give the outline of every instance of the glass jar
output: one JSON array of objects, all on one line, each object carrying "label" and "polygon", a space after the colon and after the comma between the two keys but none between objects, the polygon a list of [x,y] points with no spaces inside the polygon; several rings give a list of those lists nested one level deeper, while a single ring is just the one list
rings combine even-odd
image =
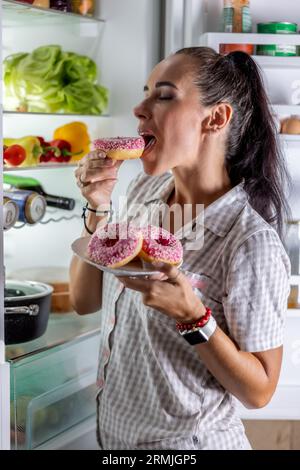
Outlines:
[{"label": "glass jar", "polygon": [[71,12],[82,15],[90,15],[90,16],[94,14],[94,0],[69,0],[69,11],[73,11]]},{"label": "glass jar", "polygon": [[66,11],[70,11],[70,9],[68,5],[69,1],[67,0],[50,0],[50,8],[58,10],[68,12]]},{"label": "glass jar", "polygon": [[295,220],[293,221],[288,221],[287,226],[287,233],[285,241],[285,247],[290,259],[291,265],[291,289],[288,301],[288,308],[300,308],[300,220]]}]

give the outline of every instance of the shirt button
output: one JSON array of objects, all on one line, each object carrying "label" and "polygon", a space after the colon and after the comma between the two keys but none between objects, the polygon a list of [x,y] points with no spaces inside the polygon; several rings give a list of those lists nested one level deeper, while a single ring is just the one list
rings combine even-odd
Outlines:
[{"label": "shirt button", "polygon": [[106,349],[104,351],[104,355],[105,359],[108,359],[110,355],[110,350]]},{"label": "shirt button", "polygon": [[110,321],[110,325],[113,326],[114,326],[116,321],[115,320],[113,317]]}]

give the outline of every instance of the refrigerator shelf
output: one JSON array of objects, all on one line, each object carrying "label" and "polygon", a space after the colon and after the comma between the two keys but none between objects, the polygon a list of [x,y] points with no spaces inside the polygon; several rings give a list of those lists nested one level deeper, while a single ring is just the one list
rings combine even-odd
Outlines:
[{"label": "refrigerator shelf", "polygon": [[300,69],[300,58],[299,56],[283,57],[261,56],[255,55],[251,57],[257,62],[260,67],[267,69],[279,69],[283,70],[288,69]]},{"label": "refrigerator shelf", "polygon": [[62,12],[57,10],[35,7],[29,4],[13,0],[3,0],[2,3],[3,14],[2,25],[4,27],[15,27],[39,25],[39,26],[60,25],[87,25],[91,28],[101,28],[105,22],[104,20],[95,17],[79,15],[80,14]]},{"label": "refrigerator shelf", "polygon": [[272,104],[272,109],[275,114],[276,115],[280,118],[285,117],[289,117],[293,115],[295,115],[300,116],[300,105],[286,105],[276,104]]},{"label": "refrigerator shelf", "polygon": [[[211,47],[218,52],[220,44],[242,44],[265,45],[271,44],[280,45],[295,45],[300,46],[300,34],[272,34],[240,33],[203,33],[200,38],[200,45]],[[298,56],[285,57],[253,55],[254,60],[263,68],[277,68],[281,69],[292,68],[300,68],[300,57]]]},{"label": "refrigerator shelf", "polygon": [[280,139],[284,141],[284,142],[293,143],[300,145],[300,135],[284,134],[278,134],[280,135]]},{"label": "refrigerator shelf", "polygon": [[12,172],[23,171],[32,170],[30,171],[37,170],[46,170],[57,169],[61,168],[62,169],[69,168],[73,168],[77,167],[77,163],[75,162],[73,163],[62,163],[58,164],[54,163],[46,163],[34,166],[22,167],[3,167],[3,171],[6,172]]},{"label": "refrigerator shelf", "polygon": [[265,45],[273,44],[278,45],[300,45],[300,34],[269,34],[247,33],[215,33],[209,32],[201,35],[201,42],[208,46],[218,50],[220,44],[242,44]]},{"label": "refrigerator shelf", "polygon": [[86,115],[75,113],[58,113],[28,112],[24,111],[24,112],[4,110],[3,115],[17,116],[24,115],[22,116],[27,116],[29,115],[34,117],[35,116],[41,117],[44,116],[59,117],[66,116],[66,117],[70,116],[78,119],[83,118],[90,118],[97,119],[101,118],[105,119],[111,117],[107,114],[98,114],[100,115],[86,114]]}]

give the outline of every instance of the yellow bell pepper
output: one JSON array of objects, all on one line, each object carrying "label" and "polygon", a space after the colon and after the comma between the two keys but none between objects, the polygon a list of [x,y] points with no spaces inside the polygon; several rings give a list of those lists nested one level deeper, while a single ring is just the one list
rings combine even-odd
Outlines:
[{"label": "yellow bell pepper", "polygon": [[90,136],[89,136],[86,124],[79,122],[72,122],[67,124],[56,129],[53,136],[54,139],[61,139],[66,141],[70,143],[71,147],[71,152],[78,155],[73,155],[70,161],[78,161],[85,155],[90,151]]},{"label": "yellow bell pepper", "polygon": [[3,145],[9,147],[9,146],[17,144],[24,148],[26,153],[26,157],[24,161],[18,166],[21,167],[33,166],[38,165],[40,157],[42,153],[42,148],[40,142],[38,138],[34,136],[27,136],[20,138],[3,138]]}]

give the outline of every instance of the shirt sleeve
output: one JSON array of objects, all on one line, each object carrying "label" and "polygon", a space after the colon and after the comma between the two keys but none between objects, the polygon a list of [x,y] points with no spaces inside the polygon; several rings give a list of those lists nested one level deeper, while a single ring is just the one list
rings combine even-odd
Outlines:
[{"label": "shirt sleeve", "polygon": [[239,247],[233,258],[227,275],[226,288],[226,295],[222,298],[225,317],[230,335],[242,350],[252,352],[262,351],[279,347],[283,342],[284,327],[287,309],[287,301],[290,289],[289,281],[290,271],[290,261],[278,237],[277,233],[272,230],[262,230],[252,235]]}]

